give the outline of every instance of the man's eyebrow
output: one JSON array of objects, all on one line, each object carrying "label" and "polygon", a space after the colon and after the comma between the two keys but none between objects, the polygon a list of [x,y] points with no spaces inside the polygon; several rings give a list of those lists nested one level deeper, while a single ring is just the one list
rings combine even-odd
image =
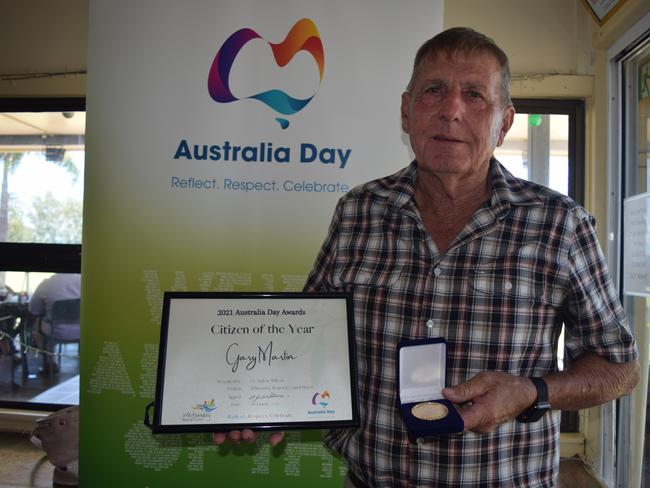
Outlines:
[{"label": "man's eyebrow", "polygon": [[[473,89],[481,91],[488,91],[488,85],[479,81],[466,81],[461,83],[461,89]],[[447,86],[448,82],[444,79],[440,78],[427,78],[422,81],[422,85],[425,86],[432,85],[436,85]]]},{"label": "man's eyebrow", "polygon": [[446,83],[443,79],[439,78],[427,78],[423,80],[423,84],[427,85],[432,84],[446,84]]},{"label": "man's eyebrow", "polygon": [[466,82],[462,82],[460,86],[464,89],[474,89],[482,91],[486,91],[487,89],[487,85],[483,83],[479,82],[473,82],[470,81]]}]

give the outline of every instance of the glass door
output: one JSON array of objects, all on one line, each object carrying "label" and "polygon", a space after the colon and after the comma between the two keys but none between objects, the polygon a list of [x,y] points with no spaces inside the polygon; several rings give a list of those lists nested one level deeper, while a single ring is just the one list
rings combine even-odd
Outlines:
[{"label": "glass door", "polygon": [[648,163],[650,156],[650,36],[647,32],[645,38],[636,44],[620,62],[620,78],[622,109],[622,135],[621,146],[622,152],[623,240],[622,245],[623,253],[621,263],[622,275],[623,303],[627,316],[636,335],[640,353],[641,377],[639,385],[623,406],[623,413],[627,409],[631,415],[622,414],[619,418],[618,486],[650,486],[650,423],[648,419],[648,389],[650,358],[650,206]]}]

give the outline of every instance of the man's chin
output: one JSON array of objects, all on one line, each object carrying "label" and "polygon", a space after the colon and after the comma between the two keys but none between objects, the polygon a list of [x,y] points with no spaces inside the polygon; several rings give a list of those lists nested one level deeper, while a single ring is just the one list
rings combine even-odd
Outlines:
[{"label": "man's chin", "polygon": [[438,174],[463,174],[469,172],[473,166],[472,162],[466,157],[456,156],[438,157],[426,159],[417,159],[419,170],[425,171]]}]

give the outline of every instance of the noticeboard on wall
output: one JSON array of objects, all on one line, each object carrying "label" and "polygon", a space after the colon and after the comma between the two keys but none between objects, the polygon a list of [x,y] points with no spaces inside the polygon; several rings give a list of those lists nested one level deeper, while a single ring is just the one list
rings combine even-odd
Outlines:
[{"label": "noticeboard on wall", "polygon": [[650,296],[650,193],[645,193],[624,200],[623,265],[623,290],[626,295],[645,296]]},{"label": "noticeboard on wall", "polygon": [[614,15],[615,12],[624,4],[626,0],[582,0],[586,5],[596,20],[601,26]]}]

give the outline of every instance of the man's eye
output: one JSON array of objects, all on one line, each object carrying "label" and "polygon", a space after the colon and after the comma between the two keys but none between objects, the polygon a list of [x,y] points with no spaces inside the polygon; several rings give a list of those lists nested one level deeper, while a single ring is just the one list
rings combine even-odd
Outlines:
[{"label": "man's eye", "polygon": [[483,97],[481,93],[476,91],[469,91],[468,90],[467,95],[469,98],[478,99],[482,99]]},{"label": "man's eye", "polygon": [[436,85],[432,86],[429,86],[425,88],[425,93],[437,93],[441,92],[441,87]]}]

